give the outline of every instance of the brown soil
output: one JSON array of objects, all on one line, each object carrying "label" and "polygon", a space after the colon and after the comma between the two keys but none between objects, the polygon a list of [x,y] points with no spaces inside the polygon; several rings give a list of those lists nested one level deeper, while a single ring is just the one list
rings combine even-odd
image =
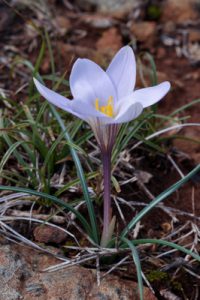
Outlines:
[{"label": "brown soil", "polygon": [[[114,53],[123,45],[131,41],[133,37],[127,24],[134,21],[133,16],[129,14],[124,16],[119,19],[112,16],[103,16],[89,12],[83,13],[75,6],[71,11],[66,9],[61,1],[51,1],[50,9],[53,13],[53,19],[57,24],[42,14],[40,19],[38,13],[27,8],[23,8],[20,15],[2,3],[0,5],[0,23],[1,27],[0,54],[2,58],[0,81],[0,88],[9,90],[10,96],[19,101],[27,96],[27,90],[23,89],[20,94],[14,95],[17,88],[32,78],[25,68],[19,67],[18,71],[14,71],[14,79],[11,73],[13,60],[19,55],[35,63],[41,43],[40,37],[27,26],[30,20],[37,22],[40,27],[45,25],[52,37],[53,50],[56,62],[56,69],[61,74],[71,68],[72,62],[76,57],[88,57],[105,66]],[[166,20],[157,21],[145,40],[138,38],[137,49],[137,56],[144,50],[148,50],[154,56],[158,74],[158,81],[169,80],[172,85],[172,91],[158,104],[159,113],[166,115],[200,97],[200,91],[199,87],[200,77],[199,61],[195,61],[183,55],[177,57],[177,51],[182,49],[182,35],[179,46],[172,45],[167,47],[162,41],[162,35],[166,34]],[[175,224],[169,215],[159,208],[155,209],[143,219],[141,229],[139,233],[139,238],[160,238],[168,234],[172,231],[187,223],[188,220],[199,226],[199,221],[196,217],[200,216],[200,175],[197,175],[166,201],[165,205],[179,210],[186,213],[181,215],[175,213],[178,220]],[[153,176],[145,186],[153,195],[157,195],[181,178],[166,156],[153,153],[148,149],[142,148],[131,154],[130,163],[134,165],[137,170],[141,170],[149,173]],[[166,276],[174,278],[170,283],[158,278],[150,283],[156,291],[158,299],[176,299],[162,297],[160,291],[167,288],[182,299],[195,299],[196,288],[191,292],[191,286],[198,286],[199,278],[188,273],[180,263],[180,266],[169,270]],[[165,144],[169,154],[173,157],[183,174],[187,174],[195,166],[200,163],[200,144],[177,138]],[[130,201],[150,202],[150,198],[142,187],[132,183],[125,186],[119,196]],[[158,248],[153,246],[146,250],[141,250],[141,256],[149,255],[149,260],[144,262],[144,273],[160,268],[159,261],[150,262],[151,253],[159,252]],[[199,123],[200,102],[179,114],[179,116],[190,116],[187,123]],[[199,142],[200,127],[186,127],[177,133],[184,137],[192,138]],[[188,32],[191,28],[184,23],[177,25],[174,20],[170,35],[174,40],[179,39],[179,32],[184,29]],[[46,56],[41,67],[41,73],[46,74],[50,73],[50,57]],[[160,265],[169,265],[179,257],[177,253],[167,256]],[[129,209],[123,208],[123,212],[127,221],[133,217],[133,213]],[[195,263],[192,270],[195,274],[199,274],[199,266]],[[137,278],[131,270],[126,276]],[[140,16],[139,22],[146,18],[143,11]],[[137,206],[136,213],[143,207]],[[101,21],[99,26],[98,20],[104,19],[104,23]],[[123,271],[117,273],[124,277]],[[199,44],[198,35],[195,43]],[[114,211],[118,216],[118,212],[114,207]],[[187,213],[194,214],[191,218]],[[198,25],[192,24],[198,30]],[[142,84],[138,81],[138,86]]]}]

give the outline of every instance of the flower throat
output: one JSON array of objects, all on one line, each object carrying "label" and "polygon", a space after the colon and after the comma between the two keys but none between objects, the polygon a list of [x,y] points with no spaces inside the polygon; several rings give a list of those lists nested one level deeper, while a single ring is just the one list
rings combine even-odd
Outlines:
[{"label": "flower throat", "polygon": [[108,98],[107,105],[103,106],[99,106],[99,101],[98,97],[95,101],[95,106],[96,110],[101,112],[108,116],[109,117],[114,117],[114,112],[113,108],[114,104],[113,101],[113,97],[111,96]]}]

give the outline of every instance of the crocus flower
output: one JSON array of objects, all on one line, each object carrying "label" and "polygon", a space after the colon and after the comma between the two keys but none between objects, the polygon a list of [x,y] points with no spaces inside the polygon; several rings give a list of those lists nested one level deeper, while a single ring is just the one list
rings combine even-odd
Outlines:
[{"label": "crocus flower", "polygon": [[93,130],[102,152],[112,148],[119,127],[118,124],[130,121],[136,118],[142,113],[143,109],[158,102],[169,90],[170,86],[170,82],[164,82],[158,85],[133,91],[135,86],[136,76],[136,64],[134,54],[130,46],[125,46],[116,54],[106,71],[95,63],[88,59],[77,59],[73,66],[69,80],[73,101],[49,89],[40,83],[38,80],[34,79],[35,84],[40,94],[51,103],[64,110],[84,120],[89,123]]},{"label": "crocus flower", "polygon": [[103,230],[101,242],[101,246],[106,246],[113,233],[115,222],[115,217],[112,218],[111,201],[111,188],[110,184],[111,172],[111,154],[115,139],[121,123],[127,122],[136,118],[142,113],[143,109],[158,102],[170,90],[170,82],[164,82],[158,85],[152,87],[134,90],[136,78],[136,64],[134,54],[132,50],[129,46],[125,46],[116,54],[106,71],[95,63],[87,59],[77,59],[73,66],[69,80],[73,101],[49,89],[40,83],[38,80],[34,79],[35,84],[40,94],[51,103],[64,110],[84,120],[89,123],[94,133],[101,150],[103,166],[104,190],[104,209]]}]

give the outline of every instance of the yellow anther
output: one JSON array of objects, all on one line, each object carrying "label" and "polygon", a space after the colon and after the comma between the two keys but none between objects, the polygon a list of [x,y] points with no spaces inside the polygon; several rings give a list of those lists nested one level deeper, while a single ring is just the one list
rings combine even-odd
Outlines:
[{"label": "yellow anther", "polygon": [[111,95],[108,100],[108,104],[106,108],[106,115],[110,116],[108,117],[113,117],[113,98]]},{"label": "yellow anther", "polygon": [[107,105],[105,106],[100,106],[99,108],[99,101],[98,97],[95,101],[95,106],[96,110],[100,111],[101,112],[110,117],[113,117],[114,116],[113,103],[113,98],[114,97],[110,96],[107,102]]},{"label": "yellow anther", "polygon": [[95,106],[96,110],[100,111],[99,110],[99,100],[98,97],[95,101]]},{"label": "yellow anther", "polygon": [[105,114],[106,114],[107,107],[105,106],[101,106],[100,109],[101,112]]}]

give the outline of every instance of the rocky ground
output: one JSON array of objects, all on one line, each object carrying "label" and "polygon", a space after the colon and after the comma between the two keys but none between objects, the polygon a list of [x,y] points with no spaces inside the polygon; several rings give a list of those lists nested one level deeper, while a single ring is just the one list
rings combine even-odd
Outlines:
[{"label": "rocky ground", "polygon": [[[116,300],[121,299],[126,300],[133,299],[138,299],[137,288],[136,282],[120,279],[116,276],[110,275],[101,280],[101,284],[97,286],[97,278],[96,271],[87,269],[79,266],[74,266],[53,272],[43,272],[44,269],[59,262],[56,258],[47,255],[22,246],[17,246],[9,243],[1,239],[1,244],[0,249],[1,253],[0,260],[0,300],[17,300],[21,299],[28,300],[34,299],[41,300],[100,300],[109,299]],[[144,293],[144,299],[149,300],[156,300],[155,296],[150,292],[148,288],[145,288]]]},{"label": "rocky ground", "polygon": [[[172,84],[172,91],[159,106],[159,112],[166,115],[200,97],[200,0],[129,1],[117,0],[102,1],[98,0],[68,1],[43,1],[38,5],[37,1],[16,0],[11,2],[11,8],[4,1],[0,1],[0,91],[18,102],[27,97],[27,87],[31,77],[30,72],[21,64],[17,69],[13,67],[18,59],[26,59],[35,63],[41,44],[40,33],[31,25],[33,21],[38,29],[46,28],[52,41],[53,53],[56,63],[56,71],[69,73],[73,60],[78,57],[88,57],[105,67],[116,51],[122,46],[129,43],[133,46],[139,61],[142,52],[148,50],[155,59],[158,77],[158,82],[169,80]],[[84,299],[97,300],[120,300],[138,299],[136,289],[137,285],[129,275],[109,275],[102,279],[100,287],[97,283],[97,277],[95,267],[90,269],[76,266],[49,273],[42,271],[47,267],[55,264],[59,261],[54,257],[20,245],[15,245],[2,239],[0,245],[0,300],[30,299],[67,300],[80,300]],[[152,283],[156,296],[151,293],[149,289],[145,288],[145,300],[157,299],[164,300],[198,300],[200,295],[199,284],[199,267],[195,266],[193,274],[185,273],[180,273],[176,282],[181,282],[182,286],[178,288],[170,286],[163,279]],[[180,168],[184,174],[188,173],[194,166],[200,163],[200,146],[199,141],[200,127],[187,127],[179,131],[171,134],[179,134],[185,138],[193,139],[197,142],[189,142],[184,139],[174,139],[172,148],[179,152],[174,157]],[[151,174],[154,181],[146,184],[152,193],[158,194],[181,177],[171,166],[161,161],[153,161],[150,156],[147,163],[138,165],[139,168]],[[199,183],[199,175],[170,199],[167,204],[186,213],[192,213],[194,217],[198,217],[200,212]],[[160,237],[173,228],[166,228],[166,224],[173,224],[166,214],[155,211],[145,222],[145,228],[141,230],[147,236]],[[52,231],[43,235],[44,230],[37,226],[32,237],[35,242],[42,243],[46,247],[53,243],[59,244],[66,240],[66,236],[53,235]],[[200,104],[198,103],[179,113],[181,117],[189,114],[187,122],[194,123],[199,122]],[[40,69],[41,74],[49,74],[51,69],[49,56],[46,54]],[[138,74],[137,87],[151,84],[149,79],[145,72],[145,82],[140,79],[138,66]],[[126,189],[121,192],[131,201],[134,189],[131,185]],[[179,221],[180,226],[192,220],[187,215],[181,215]],[[149,262],[156,268],[163,267],[163,261],[153,261]],[[148,199],[148,193],[139,194],[139,200]],[[53,252],[58,252],[57,248],[50,247]],[[200,220],[192,219],[197,226]],[[175,276],[172,268],[171,277]],[[162,165],[167,165],[166,170]],[[0,183],[4,182],[0,177]]]}]

